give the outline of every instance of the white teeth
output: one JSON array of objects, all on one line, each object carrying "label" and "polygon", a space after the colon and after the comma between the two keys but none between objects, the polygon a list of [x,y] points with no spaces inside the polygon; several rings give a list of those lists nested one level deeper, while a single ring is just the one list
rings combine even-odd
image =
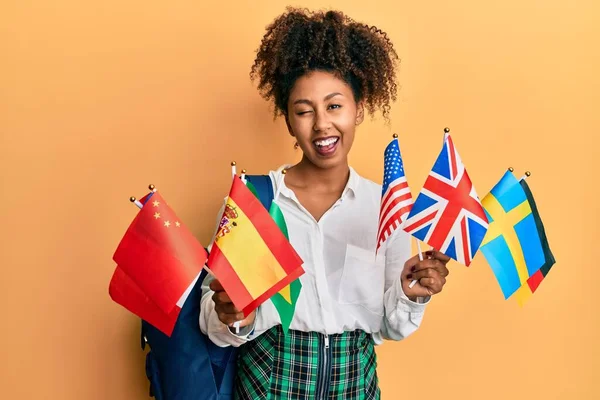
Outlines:
[{"label": "white teeth", "polygon": [[338,138],[330,138],[323,140],[315,141],[315,144],[321,147],[328,146],[337,142]]}]

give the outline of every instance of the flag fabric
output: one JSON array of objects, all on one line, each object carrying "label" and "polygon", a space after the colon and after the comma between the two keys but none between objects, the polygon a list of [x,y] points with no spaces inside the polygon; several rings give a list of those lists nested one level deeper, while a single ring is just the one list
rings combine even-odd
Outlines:
[{"label": "flag fabric", "polygon": [[486,235],[481,245],[481,250],[491,268],[506,300],[513,295],[522,285],[526,285],[529,278],[535,275],[544,263],[544,253],[530,202],[527,195],[511,171],[507,171],[498,182],[482,200],[483,205],[490,224]]},{"label": "flag fabric", "polygon": [[536,272],[527,279],[527,284],[524,284],[516,291],[515,296],[519,304],[523,306],[536,291],[541,283],[548,274],[556,261],[554,256],[550,248],[543,222],[542,221],[533,195],[525,179],[521,179],[519,183],[526,195],[531,208],[531,211],[535,222],[536,228],[544,255],[544,263]]},{"label": "flag fabric", "polygon": [[[302,286],[299,278],[298,277],[280,291],[274,294],[271,299],[279,314],[284,334],[287,334],[294,315],[297,302]],[[283,233],[285,237],[289,240],[286,223],[280,208],[275,201],[272,201],[269,213]]]},{"label": "flag fabric", "polygon": [[377,251],[385,241],[406,219],[410,211],[413,204],[412,195],[405,175],[403,162],[400,151],[398,139],[395,137],[388,145],[384,152],[384,169],[379,221],[378,225],[377,244]]},{"label": "flag fabric", "polygon": [[118,265],[115,270],[109,286],[109,293],[112,300],[158,329],[165,334],[170,337],[172,333],[181,309],[179,306],[174,307],[171,312],[167,314],[160,309]]},{"label": "flag fabric", "polygon": [[112,258],[123,271],[139,288],[148,297],[167,315],[173,311],[182,296],[198,276],[204,266],[207,259],[207,252],[158,192],[152,192],[140,200],[143,206],[132,222],[118,246]]},{"label": "flag fabric", "polygon": [[208,259],[208,266],[230,297],[234,305],[247,316],[262,303],[283,289],[303,274],[302,261],[267,210],[247,186],[236,176],[233,181],[227,202]]},{"label": "flag fabric", "polygon": [[[298,298],[300,294],[302,286],[299,277],[270,298],[279,314],[284,335],[287,335],[289,328],[293,319]],[[286,222],[283,214],[275,199],[271,199],[269,213],[288,241],[289,237]],[[256,197],[260,199],[258,192],[251,182],[247,180],[246,186]],[[272,183],[269,178],[269,185]]]},{"label": "flag fabric", "polygon": [[450,135],[446,132],[444,138],[444,145],[424,185],[414,203],[403,227],[405,231],[443,253],[468,267],[477,252],[488,228],[488,221],[482,206],[463,163]]}]

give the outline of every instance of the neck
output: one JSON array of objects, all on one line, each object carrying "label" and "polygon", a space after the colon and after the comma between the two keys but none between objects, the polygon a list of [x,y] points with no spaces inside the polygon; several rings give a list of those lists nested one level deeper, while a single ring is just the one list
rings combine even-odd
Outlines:
[{"label": "neck", "polygon": [[349,178],[349,174],[350,170],[347,162],[338,165],[330,168],[325,169],[317,167],[311,162],[307,158],[303,157],[301,161],[294,167],[297,176],[308,186],[325,190],[342,191],[346,185]]}]

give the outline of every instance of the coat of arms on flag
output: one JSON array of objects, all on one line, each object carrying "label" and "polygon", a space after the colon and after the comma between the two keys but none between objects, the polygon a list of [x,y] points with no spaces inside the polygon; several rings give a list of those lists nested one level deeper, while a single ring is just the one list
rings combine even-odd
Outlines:
[{"label": "coat of arms on flag", "polygon": [[446,127],[443,147],[424,185],[416,199],[403,227],[405,231],[459,262],[464,265],[469,266],[479,247],[488,229],[488,220],[475,190],[447,128]]}]

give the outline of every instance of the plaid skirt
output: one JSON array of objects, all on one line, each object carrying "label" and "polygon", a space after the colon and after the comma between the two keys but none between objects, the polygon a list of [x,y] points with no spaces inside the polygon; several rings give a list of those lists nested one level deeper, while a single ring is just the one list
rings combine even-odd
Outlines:
[{"label": "plaid skirt", "polygon": [[283,334],[281,326],[277,326],[241,346],[238,355],[234,398],[239,400],[288,399],[292,400],[379,399],[380,392],[376,370],[376,355],[372,336],[361,330],[326,336],[313,332],[289,331],[287,336]]}]

